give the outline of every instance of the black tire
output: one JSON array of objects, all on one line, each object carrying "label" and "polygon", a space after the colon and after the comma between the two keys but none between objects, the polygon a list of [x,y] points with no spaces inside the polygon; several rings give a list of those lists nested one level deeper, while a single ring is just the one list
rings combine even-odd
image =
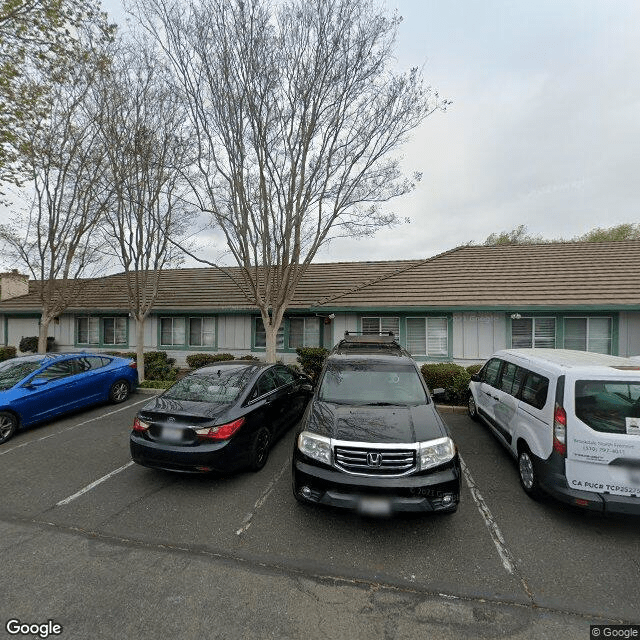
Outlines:
[{"label": "black tire", "polygon": [[265,427],[261,427],[254,435],[251,442],[250,469],[254,471],[260,471],[265,465],[268,458],[271,445],[271,432]]},{"label": "black tire", "polygon": [[475,401],[473,394],[470,394],[468,399],[467,408],[469,417],[473,420],[478,422],[479,418]]},{"label": "black tire", "polygon": [[130,387],[129,383],[125,380],[118,380],[112,384],[109,393],[109,401],[115,404],[121,403],[127,400],[130,394]]},{"label": "black tire", "polygon": [[9,440],[15,434],[18,425],[17,418],[12,413],[6,412],[0,412],[0,444],[1,444]]},{"label": "black tire", "polygon": [[533,456],[527,446],[525,445],[519,448],[518,457],[518,469],[521,486],[527,495],[533,499],[537,499],[543,494],[538,479],[533,461]]}]

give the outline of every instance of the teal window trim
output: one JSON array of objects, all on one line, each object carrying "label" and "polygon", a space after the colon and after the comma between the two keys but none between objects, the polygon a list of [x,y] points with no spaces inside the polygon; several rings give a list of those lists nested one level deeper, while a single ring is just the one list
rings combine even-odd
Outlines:
[{"label": "teal window trim", "polygon": [[[297,318],[313,318],[318,317],[314,314],[293,314],[283,317],[281,325],[283,328],[283,341],[284,347],[280,348],[276,347],[276,353],[289,354],[296,354],[296,348],[289,347],[290,329],[290,320]],[[267,347],[262,347],[256,346],[256,327],[257,321],[262,319],[260,315],[253,315],[251,323],[251,352],[264,353]],[[320,326],[319,327],[319,348],[324,347],[324,317],[319,317]]]},{"label": "teal window trim", "polygon": [[[216,314],[200,313],[182,313],[166,312],[168,313],[155,314],[157,328],[157,349],[161,351],[175,351],[208,352],[214,352],[218,350],[218,336],[219,318]],[[190,334],[190,319],[201,319],[204,318],[214,318],[214,336],[213,345],[193,345],[189,344]],[[179,318],[183,318],[185,322],[185,338],[184,343],[165,345],[161,344],[161,321],[166,318],[174,319]]]},{"label": "teal window trim", "polygon": [[[130,319],[128,315],[122,314],[107,314],[103,315],[89,314],[76,314],[73,316],[74,346],[80,348],[96,348],[117,350],[129,348]],[[104,319],[115,319],[118,318],[125,318],[125,343],[104,343]],[[85,319],[98,318],[98,335],[99,339],[98,343],[86,343],[78,341],[78,319]]]},{"label": "teal window trim", "polygon": [[411,355],[415,360],[421,362],[448,362],[452,360],[453,356],[453,313],[435,312],[412,312],[399,314],[379,313],[372,312],[359,314],[356,318],[356,331],[362,333],[362,317],[399,318],[399,332],[398,341],[403,348],[407,349],[407,318],[428,318],[430,317],[447,319],[447,355],[439,356],[417,355]]},{"label": "teal window trim", "polygon": [[[593,317],[598,318],[607,317],[612,319],[611,351],[611,355],[619,355],[619,312],[615,311],[595,311],[547,312],[542,311],[538,312],[519,312],[522,318],[534,317],[554,317],[556,321],[556,349],[564,349],[564,318],[589,318]],[[506,339],[507,348],[512,348],[512,320],[511,315],[516,312],[505,313],[507,334]]]}]

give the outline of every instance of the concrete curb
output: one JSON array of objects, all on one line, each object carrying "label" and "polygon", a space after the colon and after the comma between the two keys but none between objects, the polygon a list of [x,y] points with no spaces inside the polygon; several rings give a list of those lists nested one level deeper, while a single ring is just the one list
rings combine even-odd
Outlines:
[{"label": "concrete curb", "polygon": [[151,395],[155,395],[163,392],[166,389],[160,388],[144,388],[138,387],[135,392],[135,393]]},{"label": "concrete curb", "polygon": [[441,413],[467,413],[467,406],[462,406],[440,405],[436,404],[437,410]]}]

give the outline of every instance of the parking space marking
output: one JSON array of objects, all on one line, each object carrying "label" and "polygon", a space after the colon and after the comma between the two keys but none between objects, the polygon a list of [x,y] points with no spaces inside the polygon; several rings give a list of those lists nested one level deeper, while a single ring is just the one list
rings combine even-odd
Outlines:
[{"label": "parking space marking", "polygon": [[57,507],[68,504],[77,498],[83,495],[97,486],[119,473],[133,465],[134,461],[129,461],[128,463],[84,487],[84,488],[72,495],[56,503]]},{"label": "parking space marking", "polygon": [[242,525],[235,533],[239,536],[246,532],[251,525],[252,520],[257,510],[261,508],[272,491],[284,473],[290,465],[290,460],[286,460],[284,464],[277,474],[273,477],[271,481],[254,505],[253,510],[242,520]]},{"label": "parking space marking", "polygon": [[57,432],[26,442],[20,444],[5,450],[0,451],[0,456],[1,456],[16,450],[34,443],[39,442],[74,429],[87,424],[101,419],[142,403],[149,401],[149,396],[143,400],[133,403],[107,413],[71,426]]},{"label": "parking space marking", "polygon": [[462,471],[475,503],[486,525],[492,540],[502,561],[503,566],[508,573],[513,574],[515,569],[515,562],[512,555],[507,548],[501,532],[473,479],[466,464],[459,455]]}]

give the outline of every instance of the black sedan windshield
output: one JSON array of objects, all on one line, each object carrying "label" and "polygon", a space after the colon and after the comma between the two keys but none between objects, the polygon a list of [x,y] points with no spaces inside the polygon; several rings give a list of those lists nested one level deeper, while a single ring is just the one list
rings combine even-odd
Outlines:
[{"label": "black sedan windshield", "polygon": [[406,405],[425,404],[428,400],[415,368],[409,365],[380,363],[339,362],[329,364],[322,381],[318,397],[322,401],[343,404],[392,405]]},{"label": "black sedan windshield", "polygon": [[0,368],[0,390],[6,390],[12,387],[25,377],[39,368],[42,364],[42,360],[32,360],[30,361],[20,361],[14,362],[10,361],[4,362]]},{"label": "black sedan windshield", "polygon": [[164,399],[212,403],[217,404],[227,404],[235,402],[253,376],[252,368],[232,368],[226,369],[222,368],[212,373],[193,374],[186,377],[174,385],[163,395]]}]

